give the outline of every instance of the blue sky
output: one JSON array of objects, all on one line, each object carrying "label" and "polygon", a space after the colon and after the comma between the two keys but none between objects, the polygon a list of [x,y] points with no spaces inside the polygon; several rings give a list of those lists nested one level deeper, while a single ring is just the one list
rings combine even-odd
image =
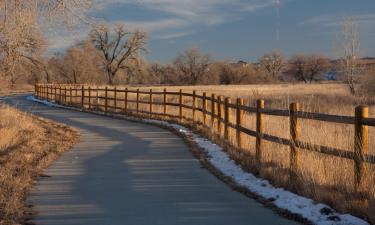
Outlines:
[{"label": "blue sky", "polygon": [[[277,49],[289,56],[296,53],[323,53],[334,58],[338,51],[337,37],[340,33],[340,22],[343,17],[351,16],[358,21],[360,28],[361,43],[363,56],[375,56],[375,0],[280,0],[279,8],[276,0],[97,0],[98,4],[90,15],[99,20],[116,23],[123,23],[133,28],[136,27],[147,31],[150,35],[148,46],[150,52],[146,57],[152,61],[168,62],[173,59],[177,53],[195,45],[204,52],[211,53],[216,60],[228,59],[234,61],[240,60],[253,61],[258,59],[262,54]],[[71,44],[73,40],[79,39],[83,37],[84,32],[79,32],[74,37],[59,38],[55,40],[55,46],[62,47]]]}]

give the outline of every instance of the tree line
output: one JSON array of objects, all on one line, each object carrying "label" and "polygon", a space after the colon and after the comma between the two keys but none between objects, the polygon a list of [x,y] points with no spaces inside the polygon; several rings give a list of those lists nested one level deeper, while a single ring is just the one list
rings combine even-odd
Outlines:
[{"label": "tree line", "polygon": [[359,58],[359,42],[357,25],[353,19],[344,20],[340,44],[340,58],[333,60],[322,54],[297,54],[288,58],[279,51],[273,51],[262,56],[255,62],[250,63],[243,61],[234,62],[226,61],[215,61],[211,55],[202,52],[196,47],[190,48],[179,54],[169,63],[150,62],[146,61],[148,33],[132,29],[120,24],[90,24],[91,29],[86,39],[63,52],[52,55],[46,54],[47,45],[44,35],[46,31],[45,24],[50,24],[56,27],[68,27],[73,24],[86,22],[85,15],[93,3],[89,0],[5,0],[0,2],[0,56],[1,64],[0,69],[2,82],[6,82],[13,86],[19,83],[57,83],[128,84],[181,85],[216,84],[243,84],[285,82],[300,82],[309,83],[326,79],[340,79],[346,82],[352,94],[356,93],[357,86],[363,84],[373,84],[373,61]]}]

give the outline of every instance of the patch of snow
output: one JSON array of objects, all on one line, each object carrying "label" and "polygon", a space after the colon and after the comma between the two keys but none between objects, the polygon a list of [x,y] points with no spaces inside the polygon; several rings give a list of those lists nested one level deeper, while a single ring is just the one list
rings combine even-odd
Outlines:
[{"label": "patch of snow", "polygon": [[[274,187],[266,180],[255,177],[253,174],[246,172],[232,160],[228,156],[221,147],[213,143],[209,140],[193,133],[192,131],[185,127],[177,124],[173,124],[168,122],[150,119],[143,119],[144,122],[169,127],[179,132],[192,138],[196,143],[200,147],[207,153],[209,162],[225,175],[232,178],[237,184],[247,188],[250,191],[264,198],[272,201],[274,205],[281,209],[287,210],[291,213],[300,215],[304,218],[313,223],[319,225],[370,225],[366,221],[348,214],[340,214],[326,204],[317,203],[310,199],[298,195],[284,189]],[[69,109],[71,107],[67,107],[34,98],[33,96],[28,96],[27,100],[35,101],[50,106],[65,108]],[[129,119],[135,119],[133,116]]]}]

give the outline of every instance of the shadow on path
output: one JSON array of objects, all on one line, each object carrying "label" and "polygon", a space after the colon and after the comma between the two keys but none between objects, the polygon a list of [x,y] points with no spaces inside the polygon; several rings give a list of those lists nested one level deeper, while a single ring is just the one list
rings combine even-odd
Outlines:
[{"label": "shadow on path", "polygon": [[253,200],[233,191],[227,186],[201,167],[199,162],[193,157],[185,143],[177,136],[168,131],[158,127],[69,110],[53,108],[28,101],[23,97],[13,97],[8,99],[7,103],[45,118],[61,122],[79,129],[82,135],[81,142],[55,162],[45,173],[51,177],[41,178],[31,192],[29,202],[34,204],[38,214],[33,221],[37,224],[56,224],[127,225],[149,225],[158,224],[162,225],[197,224],[207,225],[234,224],[284,224],[297,224],[292,221],[286,220]]}]

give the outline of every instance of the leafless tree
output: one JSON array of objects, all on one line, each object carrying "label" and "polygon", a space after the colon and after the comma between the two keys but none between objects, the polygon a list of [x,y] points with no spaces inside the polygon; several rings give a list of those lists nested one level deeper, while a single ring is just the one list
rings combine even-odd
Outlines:
[{"label": "leafless tree", "polygon": [[[27,60],[34,59],[38,57],[39,50],[46,46],[43,36],[43,25],[48,21],[55,21],[64,20],[61,16],[65,18],[74,18],[78,16],[84,17],[77,12],[84,7],[89,7],[91,0],[8,0],[0,0],[0,58],[3,71],[13,85],[16,79],[15,74],[16,67],[20,65],[22,60]],[[75,15],[71,15],[73,11]]]},{"label": "leafless tree", "polygon": [[307,73],[308,68],[307,63],[307,58],[305,55],[301,54],[297,55],[295,55],[290,58],[289,62],[291,65],[291,72],[295,78],[296,76],[297,80],[299,80],[304,82],[306,83],[308,82]]},{"label": "leafless tree", "polygon": [[99,52],[92,45],[91,41],[87,41],[71,48],[70,47],[64,55],[58,54],[54,57],[50,59],[48,64],[49,68],[54,74],[54,81],[58,82],[75,84],[78,83],[99,83],[104,80],[102,75],[104,74],[100,65],[100,59]]},{"label": "leafless tree", "polygon": [[115,25],[112,30],[108,25],[103,25],[98,28],[93,29],[91,32],[91,39],[95,47],[100,51],[102,60],[102,64],[107,75],[109,84],[113,84],[115,78],[119,71],[129,69],[129,63],[136,61],[139,59],[141,53],[147,52],[145,47],[146,43],[147,35],[145,32],[139,31],[132,32],[123,25]]},{"label": "leafless tree", "polygon": [[259,64],[263,69],[266,73],[274,79],[277,79],[285,65],[285,62],[284,57],[282,53],[278,51],[273,51],[273,52],[263,55],[259,60]]},{"label": "leafless tree", "polygon": [[194,48],[187,49],[183,54],[179,54],[174,61],[174,65],[178,73],[180,73],[183,79],[189,84],[195,85],[197,84],[208,69],[211,62],[211,56],[208,54],[202,54],[198,48],[196,47],[192,47]]},{"label": "leafless tree", "polygon": [[356,85],[358,82],[358,77],[361,71],[361,66],[359,62],[360,58],[360,40],[359,35],[358,24],[356,20],[352,18],[344,18],[342,24],[342,31],[341,36],[339,40],[340,44],[340,62],[342,70],[345,76],[346,82],[353,96],[356,92]]},{"label": "leafless tree", "polygon": [[295,77],[299,80],[304,81],[305,83],[309,82],[311,83],[318,78],[325,71],[329,68],[330,60],[326,57],[322,55],[316,54],[308,54],[310,55],[298,54],[300,55],[296,55],[292,56],[289,62],[291,65],[291,71]]}]

